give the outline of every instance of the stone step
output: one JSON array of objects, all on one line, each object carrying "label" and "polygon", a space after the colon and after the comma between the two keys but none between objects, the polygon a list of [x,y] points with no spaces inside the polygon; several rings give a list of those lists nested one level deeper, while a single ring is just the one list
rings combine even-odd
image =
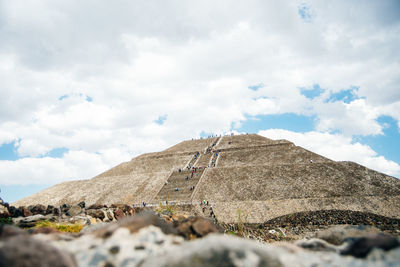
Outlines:
[{"label": "stone step", "polygon": [[[193,192],[190,189],[191,186],[197,186],[199,180],[204,170],[202,169],[194,173],[193,177],[191,179],[191,171],[173,172],[170,176],[167,183],[163,187],[157,195],[156,198],[162,201],[170,199],[170,201],[183,200],[190,201],[191,196]],[[175,191],[176,187],[180,190]],[[185,179],[186,176],[188,176],[188,180]]]},{"label": "stone step", "polygon": [[195,164],[195,167],[207,167],[210,161],[212,154],[201,154],[199,159],[198,160]]}]

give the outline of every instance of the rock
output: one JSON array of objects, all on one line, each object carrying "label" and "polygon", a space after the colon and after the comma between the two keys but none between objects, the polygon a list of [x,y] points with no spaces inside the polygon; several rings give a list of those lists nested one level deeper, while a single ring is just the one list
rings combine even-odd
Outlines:
[{"label": "rock", "polygon": [[126,217],[119,221],[109,224],[105,227],[94,234],[101,236],[109,236],[112,232],[121,227],[126,228],[132,233],[134,233],[138,231],[142,228],[152,225],[158,227],[166,234],[177,234],[177,231],[172,226],[168,224],[153,213],[149,212],[144,212],[130,217]]},{"label": "rock", "polygon": [[86,205],[84,201],[82,201],[77,204],[77,205],[83,209],[84,209]]},{"label": "rock", "polygon": [[60,208],[59,207],[55,207],[53,211],[53,214],[56,216],[60,216],[62,213]]},{"label": "rock", "polygon": [[174,224],[180,235],[186,238],[187,239],[191,239],[195,237],[202,237],[210,233],[218,233],[222,231],[218,228],[216,226],[212,221],[203,217],[197,216],[195,217],[190,217],[182,221],[176,221]]},{"label": "rock", "polygon": [[120,220],[125,217],[125,214],[124,214],[123,210],[119,209],[121,208],[117,208],[114,212],[114,218],[115,216],[116,220]]},{"label": "rock", "polygon": [[117,220],[115,219],[113,211],[111,209],[107,209],[104,211],[106,215],[104,219],[102,220],[105,222],[113,221]]},{"label": "rock", "polygon": [[47,207],[43,205],[39,204],[35,205],[29,208],[32,214],[35,215],[39,214],[43,215],[47,215],[46,214]]},{"label": "rock", "polygon": [[396,248],[400,246],[400,241],[395,237],[383,234],[374,235],[365,237],[355,238],[351,244],[340,253],[343,255],[351,255],[355,257],[362,258],[366,257],[372,249],[377,248],[386,251]]},{"label": "rock", "polygon": [[174,223],[173,219],[168,215],[159,214],[161,215],[160,216],[162,219],[168,223]]},{"label": "rock", "polygon": [[22,216],[22,215],[18,208],[14,207],[15,206],[10,206],[8,209],[11,217],[15,218],[21,216]]},{"label": "rock", "polygon": [[94,204],[90,206],[89,205],[88,209],[101,209],[107,207],[105,205],[101,204]]},{"label": "rock", "polygon": [[88,209],[87,211],[86,209],[86,214],[94,218],[99,218],[97,219],[103,220],[105,217],[106,216],[103,210],[95,209]]},{"label": "rock", "polygon": [[[68,242],[53,242],[53,244],[63,251],[68,251],[73,254],[79,266],[139,266],[144,259],[162,253],[167,249],[178,245],[183,242],[182,238],[178,236],[168,235],[164,234],[159,227],[147,226],[132,234],[128,228],[123,227],[119,227],[109,235],[105,237],[91,234],[86,234]],[[51,238],[41,234],[38,238]],[[119,223],[112,223],[118,226]]]},{"label": "rock", "polygon": [[300,240],[296,242],[296,246],[297,244],[299,247],[313,251],[317,251],[334,252],[339,252],[340,250],[340,248],[329,243],[324,240],[320,239],[312,238],[314,239],[306,240]]},{"label": "rock", "polygon": [[18,235],[10,237],[4,241],[0,241],[0,266],[16,267],[19,266],[43,266],[48,267],[52,266],[57,267],[73,267],[77,266],[75,260],[69,253],[59,250],[48,243],[40,241],[25,235]]},{"label": "rock", "polygon": [[48,205],[46,209],[46,215],[49,214],[53,214],[54,213],[54,209],[55,207],[51,205]]},{"label": "rock", "polygon": [[0,218],[6,218],[10,217],[10,212],[9,214],[8,208],[2,205],[0,205]]},{"label": "rock", "polygon": [[194,217],[196,218],[193,223],[192,226],[193,229],[196,234],[200,237],[201,237],[205,236],[210,233],[216,233],[220,232],[220,231],[213,222],[212,220],[206,219],[202,217]]},{"label": "rock", "polygon": [[97,232],[95,231],[100,231],[106,227],[108,223],[100,222],[102,221],[98,222],[97,223],[96,219],[92,218],[94,221],[95,222],[89,225],[84,226],[82,230],[79,232],[83,234]]},{"label": "rock", "polygon": [[365,236],[367,235],[380,233],[381,231],[374,227],[366,225],[360,225],[356,226],[352,225],[341,225],[339,226],[334,226],[320,232],[316,233],[316,238],[322,239],[332,244],[336,245],[340,245],[348,239]]},{"label": "rock", "polygon": [[21,206],[17,209],[19,210],[21,215],[24,217],[28,217],[33,215],[29,210],[29,209],[24,206]]},{"label": "rock", "polygon": [[65,221],[69,222],[67,223],[77,224],[86,225],[90,225],[90,219],[95,219],[90,216],[86,215],[75,215],[77,216],[70,217],[66,220]]},{"label": "rock", "polygon": [[131,217],[132,216],[136,214],[136,209],[131,207],[130,208],[128,211],[128,213]]},{"label": "rock", "polygon": [[[154,214],[146,213],[132,217],[128,217],[116,222],[99,224],[85,227],[80,234],[75,236],[58,234],[50,235],[39,234],[32,236],[38,240],[47,242],[56,247],[61,251],[67,251],[73,255],[79,266],[168,266],[172,267],[191,266],[195,267],[206,266],[270,266],[275,267],[286,266],[342,266],[346,267],[361,266],[397,266],[400,261],[400,246],[387,251],[380,249],[374,249],[364,258],[357,258],[350,256],[343,256],[330,248],[336,248],[325,241],[316,239],[305,241],[302,246],[282,242],[268,245],[246,239],[216,234],[210,234],[203,238],[192,241],[184,241],[182,237],[174,235],[174,229],[171,224],[167,224]],[[192,226],[195,221],[194,218],[187,218],[192,220],[192,224],[185,224]],[[4,244],[0,242],[0,248]]]},{"label": "rock", "polygon": [[76,216],[82,213],[83,211],[83,210],[80,206],[76,205],[78,206],[72,206],[68,211],[69,216]]},{"label": "rock", "polygon": [[49,234],[60,233],[60,231],[52,227],[38,227],[40,228],[35,228],[29,229],[28,233],[29,232],[31,234]]},{"label": "rock", "polygon": [[60,206],[61,212],[64,213],[68,212],[68,211],[71,207],[72,206],[68,204],[64,204]]},{"label": "rock", "polygon": [[89,225],[93,225],[98,223],[97,222],[96,218],[91,218],[89,219],[90,223]]},{"label": "rock", "polygon": [[14,224],[22,228],[27,228],[34,227],[38,222],[43,221],[47,219],[44,215],[38,214],[37,215],[33,215],[28,217],[24,217],[14,218],[13,221]]},{"label": "rock", "polygon": [[184,215],[178,214],[173,214],[171,217],[172,221],[182,221],[188,218],[189,217]]},{"label": "rock", "polygon": [[272,249],[261,244],[247,240],[232,237],[216,235],[211,235],[204,238],[189,242],[185,242],[183,246],[173,248],[168,250],[164,255],[160,256],[148,257],[140,267],[155,266],[191,266],[195,267],[216,266],[237,266],[260,267],[264,266],[277,267],[284,266],[279,257],[279,254],[283,254],[285,250],[281,248]]},{"label": "rock", "polygon": [[164,266],[173,267],[190,266],[194,267],[231,266],[238,266],[277,267],[284,266],[288,267],[297,266],[341,266],[345,267],[362,266],[397,266],[400,261],[400,248],[386,252],[380,250],[374,255],[370,255],[365,259],[360,259],[352,257],[344,257],[337,253],[331,252],[312,252],[301,249],[290,244],[267,245],[246,239],[239,238],[231,236],[226,236],[211,234],[201,239],[185,242],[178,246],[171,247],[161,253],[146,258],[139,266],[143,267],[154,266]]},{"label": "rock", "polygon": [[125,213],[129,213],[132,208],[133,207],[128,206],[130,205],[124,204],[113,204],[112,203],[111,208],[116,208],[114,209],[118,208],[120,209]]},{"label": "rock", "polygon": [[0,240],[8,238],[13,236],[20,235],[27,235],[27,233],[19,228],[14,226],[4,224],[0,224]]}]

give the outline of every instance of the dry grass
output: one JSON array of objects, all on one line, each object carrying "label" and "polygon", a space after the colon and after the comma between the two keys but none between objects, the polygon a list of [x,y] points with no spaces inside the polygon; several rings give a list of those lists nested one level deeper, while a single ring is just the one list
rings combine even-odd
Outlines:
[{"label": "dry grass", "polygon": [[243,236],[244,232],[245,224],[249,223],[248,222],[248,213],[243,211],[240,209],[238,209],[237,212],[238,219],[237,220],[237,229],[238,229],[237,233],[239,236]]},{"label": "dry grass", "polygon": [[44,221],[38,222],[35,226],[35,228],[41,228],[45,227],[57,229],[57,230],[62,232],[77,233],[81,231],[85,225],[76,223],[77,224],[58,223],[53,222],[46,220]]}]

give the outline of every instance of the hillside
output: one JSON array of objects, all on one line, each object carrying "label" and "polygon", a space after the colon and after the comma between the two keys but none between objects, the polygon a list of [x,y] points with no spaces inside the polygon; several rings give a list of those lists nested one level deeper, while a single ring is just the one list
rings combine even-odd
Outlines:
[{"label": "hillside", "polygon": [[143,202],[156,204],[166,200],[179,203],[192,203],[196,207],[203,199],[211,202],[218,220],[226,222],[238,221],[238,210],[247,216],[247,222],[263,222],[270,219],[295,212],[338,209],[369,212],[400,219],[400,180],[351,162],[336,162],[295,145],[287,140],[273,140],[252,134],[248,135],[229,136],[185,141],[163,151],[141,155],[117,166],[89,180],[72,181],[59,184],[28,197],[12,204],[17,206],[37,204],[52,205],[60,205],[64,203],[75,204],[83,200],[88,204],[111,204],[115,203],[138,204]]}]

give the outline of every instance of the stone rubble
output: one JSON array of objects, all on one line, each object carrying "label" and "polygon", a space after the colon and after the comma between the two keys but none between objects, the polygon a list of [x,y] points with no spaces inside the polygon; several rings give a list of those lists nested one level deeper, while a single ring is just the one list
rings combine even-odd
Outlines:
[{"label": "stone rubble", "polygon": [[[293,242],[279,242],[267,244],[226,234],[221,234],[222,230],[209,219],[201,217],[190,217],[179,215],[156,215],[148,210],[135,210],[126,205],[113,205],[109,207],[99,205],[86,208],[84,202],[74,206],[64,205],[60,207],[42,206],[38,205],[13,209],[9,206],[1,205],[3,213],[23,215],[25,211],[35,215],[13,218],[14,226],[0,223],[0,266],[58,266],[62,267],[89,266],[139,266],[143,267],[152,266],[289,266],[400,266],[400,239],[382,232],[371,226],[354,226],[344,225],[330,227],[315,234],[313,238],[300,240]],[[80,233],[69,234],[61,233],[53,228],[32,228],[37,223],[44,220],[77,223],[86,225]],[[283,235],[284,231],[277,226],[273,231],[269,230],[269,235]],[[30,228],[28,231],[19,229]]]}]

